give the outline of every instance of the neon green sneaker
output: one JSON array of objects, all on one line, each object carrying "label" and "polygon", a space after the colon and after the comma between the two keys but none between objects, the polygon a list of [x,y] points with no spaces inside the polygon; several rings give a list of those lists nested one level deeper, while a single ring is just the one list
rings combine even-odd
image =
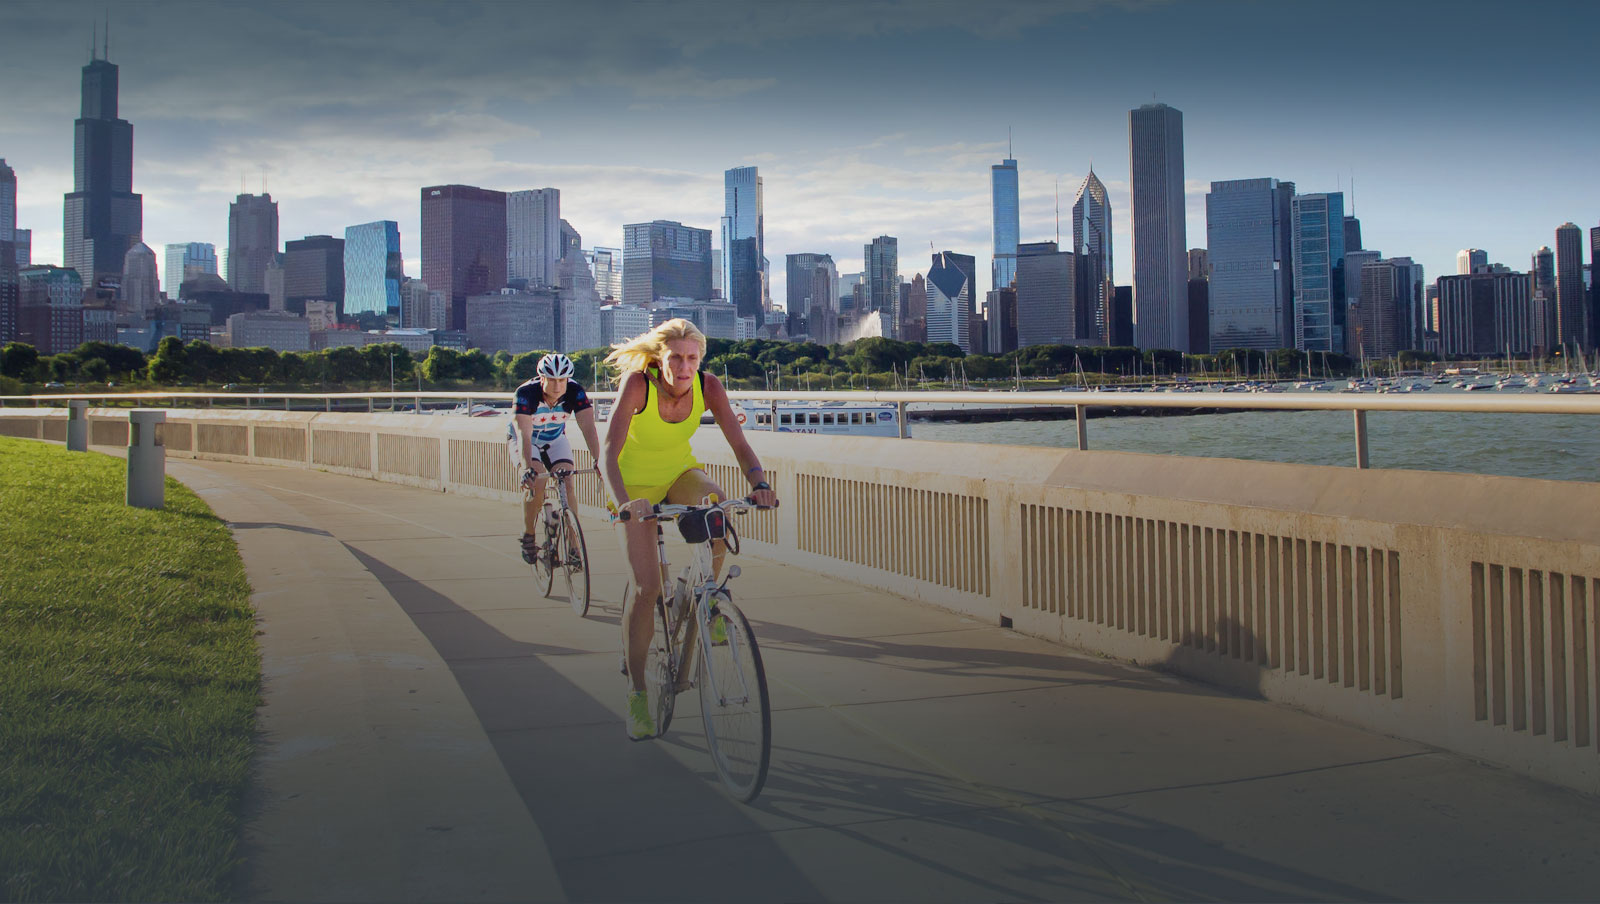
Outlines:
[{"label": "neon green sneaker", "polygon": [[655,736],[656,730],[650,711],[647,693],[642,691],[630,691],[627,700],[628,711],[627,716],[627,729],[629,738],[634,741],[649,739]]}]

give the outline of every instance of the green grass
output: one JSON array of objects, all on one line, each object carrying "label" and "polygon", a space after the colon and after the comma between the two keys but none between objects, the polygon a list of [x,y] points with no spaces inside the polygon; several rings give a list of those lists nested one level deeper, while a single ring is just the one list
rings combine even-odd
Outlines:
[{"label": "green grass", "polygon": [[230,531],[193,492],[168,478],[164,512],[125,506],[125,465],[120,459],[0,436],[0,900],[226,900],[238,854],[240,798],[247,779],[260,677],[248,583]]}]

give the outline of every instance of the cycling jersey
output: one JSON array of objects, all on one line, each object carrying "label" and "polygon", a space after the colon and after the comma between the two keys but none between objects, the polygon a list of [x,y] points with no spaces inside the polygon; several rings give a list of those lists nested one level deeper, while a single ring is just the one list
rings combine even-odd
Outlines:
[{"label": "cycling jersey", "polygon": [[578,412],[592,408],[592,403],[582,386],[569,378],[564,395],[552,406],[545,403],[542,382],[538,379],[533,379],[519,386],[515,392],[514,413],[520,415],[529,415],[532,420],[532,441],[537,444],[549,444],[564,434],[567,420]]}]

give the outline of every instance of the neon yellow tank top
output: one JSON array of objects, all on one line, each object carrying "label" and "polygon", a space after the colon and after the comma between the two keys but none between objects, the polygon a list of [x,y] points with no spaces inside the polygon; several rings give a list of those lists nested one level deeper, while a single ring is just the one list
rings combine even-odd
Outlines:
[{"label": "neon yellow tank top", "polygon": [[689,415],[682,422],[669,422],[662,419],[658,406],[660,393],[649,383],[647,371],[646,397],[643,409],[632,417],[627,438],[619,455],[619,465],[625,486],[652,487],[670,483],[686,471],[701,466],[691,450],[690,439],[699,427],[705,408],[703,389],[704,376],[698,372],[692,382],[693,402]]}]

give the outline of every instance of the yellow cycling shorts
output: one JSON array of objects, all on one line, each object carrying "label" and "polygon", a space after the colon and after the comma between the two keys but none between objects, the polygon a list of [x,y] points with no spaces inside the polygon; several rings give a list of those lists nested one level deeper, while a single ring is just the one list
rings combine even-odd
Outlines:
[{"label": "yellow cycling shorts", "polygon": [[[629,496],[630,500],[643,498],[649,501],[651,505],[662,504],[666,499],[668,493],[673,485],[686,474],[692,471],[704,471],[703,467],[697,465],[681,472],[670,481],[663,484],[648,486],[625,485],[625,489]],[[610,513],[615,514],[616,510],[615,502],[607,498],[607,508]]]}]

